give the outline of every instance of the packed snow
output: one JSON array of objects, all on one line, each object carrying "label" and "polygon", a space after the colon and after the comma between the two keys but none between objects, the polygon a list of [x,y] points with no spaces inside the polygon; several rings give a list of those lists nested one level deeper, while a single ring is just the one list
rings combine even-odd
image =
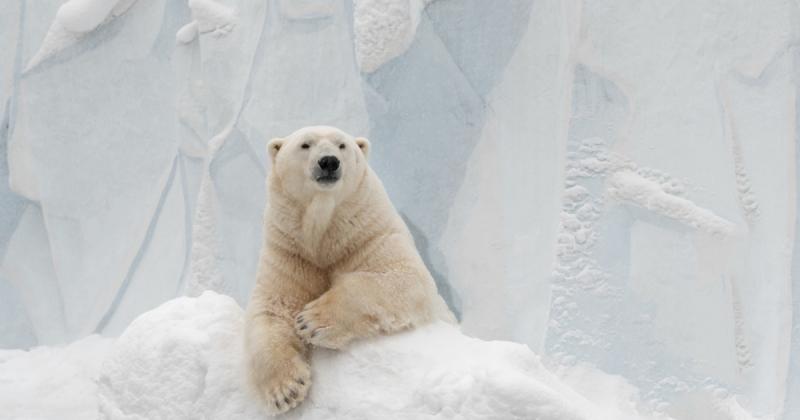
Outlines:
[{"label": "packed snow", "polygon": [[362,71],[369,73],[373,72],[390,60],[404,53],[413,41],[424,9],[431,0],[354,0],[354,40],[356,57]]},{"label": "packed snow", "polygon": [[[50,418],[56,413],[63,419],[93,418],[99,410],[103,419],[193,419],[200,413],[208,419],[261,418],[265,415],[256,396],[246,386],[242,363],[242,342],[243,312],[233,299],[209,291],[197,298],[178,298],[138,317],[117,340],[91,336],[64,347],[37,348],[29,351],[7,350],[0,353],[0,399],[4,418]],[[522,345],[505,342],[485,342],[464,336],[449,324],[435,324],[410,333],[360,343],[343,352],[316,350],[313,360],[315,382],[307,402],[283,418],[326,419],[350,412],[348,418],[421,418],[526,419],[542,416],[547,419],[642,418],[635,412],[635,392],[614,392],[620,385],[591,402],[550,373],[533,353]],[[595,373],[592,379],[619,383],[621,379]],[[580,381],[585,388],[592,382],[583,377]],[[27,372],[23,382],[18,379],[19,372]]]},{"label": "packed snow", "polygon": [[50,27],[38,51],[27,64],[26,71],[30,70],[61,51],[78,43],[84,34],[91,32],[101,25],[125,13],[136,0],[69,0],[60,6]]},{"label": "packed snow", "polygon": [[115,17],[121,14],[131,6],[135,0],[69,0],[60,7],[56,15],[56,19],[63,27],[69,31],[77,33],[85,33],[93,30],[110,17]]},{"label": "packed snow", "polygon": [[192,12],[193,21],[183,26],[176,34],[176,39],[182,43],[188,43],[195,39],[198,34],[202,34],[209,33],[214,36],[220,36],[227,35],[236,26],[236,16],[235,11],[231,8],[212,0],[189,0],[189,6]]},{"label": "packed snow", "polygon": [[[300,407],[281,417],[286,419],[375,418],[410,419],[625,419],[646,418],[636,411],[636,392],[616,392],[626,387],[621,379],[599,374],[582,376],[583,388],[594,382],[598,388],[616,382],[594,401],[585,398],[548,370],[537,356],[522,344],[497,341],[487,342],[465,336],[453,325],[438,323],[414,331],[358,343],[343,351],[315,349],[312,357],[313,381],[310,395]],[[242,343],[243,312],[233,299],[210,291],[197,298],[177,298],[137,318],[113,345],[99,375],[99,408],[103,419],[194,419],[200,413],[206,419],[259,419],[265,416],[257,397],[245,384]]]},{"label": "packed snow", "polygon": [[620,171],[610,176],[608,180],[609,184],[608,191],[611,197],[624,202],[628,202],[667,217],[675,219],[695,228],[703,230],[713,234],[722,235],[731,234],[734,229],[733,223],[721,218],[709,210],[701,208],[691,201],[665,192],[661,185],[630,171]]},{"label": "packed snow", "polygon": [[[670,420],[668,415],[647,409],[638,390],[621,377],[610,375],[585,364],[548,365],[525,345],[501,341],[484,341],[464,335],[454,325],[439,322],[405,333],[356,342],[342,351],[314,349],[312,353],[313,384],[308,398],[296,409],[280,417],[288,419],[370,418],[415,419],[547,419]],[[232,298],[209,291],[196,298],[183,297],[171,300],[139,316],[117,340],[93,335],[63,347],[41,347],[28,350],[0,350],[0,405],[5,419],[44,418],[79,419],[99,417],[109,419],[195,419],[200,412],[207,419],[261,419],[267,417],[258,396],[249,388],[242,356],[244,312]],[[713,397],[716,402],[702,417],[714,420],[754,420],[733,396],[715,391]]]},{"label": "packed snow", "polygon": [[98,387],[97,380],[101,366],[112,345],[114,340],[92,335],[62,347],[37,347],[28,351],[14,350],[0,350],[0,419],[89,419],[97,417]]}]

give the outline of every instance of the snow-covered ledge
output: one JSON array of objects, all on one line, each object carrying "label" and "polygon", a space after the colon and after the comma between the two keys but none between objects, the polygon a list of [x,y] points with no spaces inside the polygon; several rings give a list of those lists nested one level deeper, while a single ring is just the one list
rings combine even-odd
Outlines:
[{"label": "snow-covered ledge", "polygon": [[[445,324],[434,324],[418,330],[355,344],[345,351],[313,350],[313,383],[309,397],[301,406],[280,418],[289,419],[584,419],[625,418],[629,416],[613,407],[601,407],[579,394],[546,369],[535,354],[524,345],[497,341],[487,342],[465,336],[456,327]],[[99,380],[99,402],[101,418],[120,419],[262,419],[267,417],[244,384],[241,343],[243,312],[232,298],[209,292],[197,298],[179,298],[166,303],[136,319],[116,342],[102,368]]]}]

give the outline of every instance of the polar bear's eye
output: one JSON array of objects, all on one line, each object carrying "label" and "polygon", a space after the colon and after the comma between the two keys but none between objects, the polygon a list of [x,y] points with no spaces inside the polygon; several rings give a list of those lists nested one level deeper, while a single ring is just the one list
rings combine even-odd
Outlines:
[{"label": "polar bear's eye", "polygon": [[345,144],[340,144],[339,147],[339,149],[344,150],[345,148]]},{"label": "polar bear's eye", "polygon": [[309,149],[310,145],[307,143],[302,144],[302,149]]}]

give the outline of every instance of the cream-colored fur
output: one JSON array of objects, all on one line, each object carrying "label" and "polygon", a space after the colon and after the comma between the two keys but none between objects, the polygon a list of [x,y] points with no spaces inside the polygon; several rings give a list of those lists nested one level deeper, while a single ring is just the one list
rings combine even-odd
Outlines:
[{"label": "cream-colored fur", "polygon": [[[264,218],[265,240],[260,258],[257,282],[248,307],[246,330],[246,352],[252,382],[272,412],[279,413],[294,407],[303,400],[311,383],[308,345],[337,349],[356,339],[405,330],[436,319],[454,321],[453,317],[438,294],[431,276],[417,252],[408,229],[390,202],[381,182],[365,161],[370,143],[365,138],[355,138],[333,127],[307,127],[283,139],[273,139],[267,147],[273,163],[267,182],[270,199]],[[342,170],[341,177],[334,185],[320,185],[314,178],[314,169],[321,156],[338,156]]]}]

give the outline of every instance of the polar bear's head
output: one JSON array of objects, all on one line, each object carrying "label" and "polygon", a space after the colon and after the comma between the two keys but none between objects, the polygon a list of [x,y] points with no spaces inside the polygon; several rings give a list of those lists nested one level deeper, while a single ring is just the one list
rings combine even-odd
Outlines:
[{"label": "polar bear's head", "polygon": [[346,195],[354,190],[367,169],[366,159],[369,149],[369,143],[367,139],[359,137],[355,138],[348,134],[334,127],[322,126],[305,127],[284,138],[274,138],[267,145],[272,164],[272,175],[279,179],[282,189],[298,200],[306,200],[321,192],[335,192]]}]

